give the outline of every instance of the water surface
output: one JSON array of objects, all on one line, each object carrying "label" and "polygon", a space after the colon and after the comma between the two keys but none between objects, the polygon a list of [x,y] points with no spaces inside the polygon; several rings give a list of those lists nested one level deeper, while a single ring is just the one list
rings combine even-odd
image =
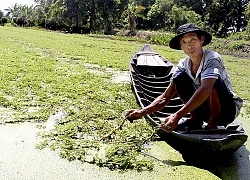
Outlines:
[{"label": "water surface", "polygon": [[[153,171],[138,172],[130,170],[125,172],[115,171],[111,171],[106,168],[99,168],[98,166],[86,163],[81,163],[77,161],[70,162],[65,159],[60,158],[58,153],[47,148],[42,150],[35,149],[35,145],[40,141],[36,133],[40,131],[35,123],[20,123],[18,124],[8,124],[0,125],[0,172],[1,180],[44,179],[60,179],[75,180],[80,179],[103,180],[129,179],[144,180],[146,176],[149,179],[224,179],[228,180],[233,179],[249,180],[250,174],[250,167],[249,156],[250,144],[248,139],[247,143],[243,146],[228,159],[223,161],[219,160],[211,163],[205,166],[204,165],[196,166],[188,164],[183,160],[181,154],[173,149],[164,142],[154,142],[149,151],[146,155],[151,157],[155,162],[155,167]],[[250,135],[250,128],[249,124],[250,120],[242,118],[238,120],[242,124],[247,134]]]}]

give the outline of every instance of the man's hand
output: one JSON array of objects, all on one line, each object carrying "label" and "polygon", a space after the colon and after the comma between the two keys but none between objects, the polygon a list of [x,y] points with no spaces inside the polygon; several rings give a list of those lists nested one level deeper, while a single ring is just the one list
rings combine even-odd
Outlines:
[{"label": "man's hand", "polygon": [[159,127],[161,129],[169,133],[170,132],[171,132],[177,127],[178,123],[178,122],[181,118],[176,115],[178,114],[173,114],[171,115],[164,120]]},{"label": "man's hand", "polygon": [[125,112],[125,116],[132,124],[133,120],[135,120],[139,119],[143,117],[143,115],[141,111],[142,110],[133,109],[131,109]]}]

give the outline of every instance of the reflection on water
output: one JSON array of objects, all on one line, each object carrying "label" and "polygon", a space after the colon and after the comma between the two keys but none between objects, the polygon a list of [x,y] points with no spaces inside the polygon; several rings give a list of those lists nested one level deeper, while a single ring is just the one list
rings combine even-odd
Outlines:
[{"label": "reflection on water", "polygon": [[218,172],[224,180],[225,179],[239,179],[243,180],[250,179],[250,167],[249,154],[250,156],[249,150],[247,150],[245,146],[242,146],[239,150],[235,152],[227,162],[226,164],[225,162],[219,167],[218,168]]},{"label": "reflection on water", "polygon": [[200,168],[205,169],[209,171],[218,177],[222,179],[227,179],[225,180],[231,179],[235,180],[233,179],[249,180],[250,174],[249,170],[250,168],[249,156],[250,154],[248,150],[247,150],[245,146],[242,146],[241,148],[234,153],[230,155],[223,156],[217,157],[210,157],[205,154],[204,153],[204,157],[199,157],[199,159],[195,159],[194,157],[184,157],[184,158],[188,163],[186,164],[191,165]]}]

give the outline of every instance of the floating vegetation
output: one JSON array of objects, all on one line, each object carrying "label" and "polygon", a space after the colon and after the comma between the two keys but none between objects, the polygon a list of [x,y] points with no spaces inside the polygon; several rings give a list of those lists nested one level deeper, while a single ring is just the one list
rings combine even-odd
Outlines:
[{"label": "floating vegetation", "polygon": [[[121,129],[117,129],[114,133],[100,141],[102,137],[106,135],[121,124],[124,110],[138,107],[130,86],[128,68],[130,59],[137,50],[141,48],[143,44],[124,41],[96,38],[83,35],[54,33],[30,29],[7,27],[0,27],[0,42],[1,46],[0,57],[1,66],[0,77],[0,123],[11,122],[36,121],[43,122],[44,126],[40,134],[43,140],[37,147],[41,149],[47,146],[55,150],[59,150],[61,157],[71,160],[93,163],[99,166],[114,169],[152,170],[153,162],[148,156],[144,156],[150,146],[146,142],[156,138],[154,129],[143,119],[130,123],[126,120]],[[233,82],[242,82],[234,85],[235,91],[245,100],[249,100],[249,72],[247,68],[250,60],[229,57],[225,59]],[[183,58],[184,54],[162,46],[155,46],[154,49],[172,62],[177,63],[178,59]]]},{"label": "floating vegetation", "polygon": [[[142,152],[146,153],[148,149],[144,144],[152,140],[156,137],[153,130],[142,120],[132,124],[123,118],[122,120],[114,119],[109,121],[82,119],[75,122],[69,122],[63,125],[59,124],[55,125],[57,128],[50,131],[44,131],[40,134],[43,138],[45,140],[36,146],[41,149],[47,146],[54,150],[59,149],[61,157],[65,158],[71,161],[74,160],[79,160],[83,162],[93,163],[101,167],[107,167],[112,170],[117,169],[124,170],[128,169],[145,170],[153,170],[153,161],[144,155]],[[117,125],[115,129],[112,125]],[[106,133],[109,129],[110,133]],[[119,122],[119,125],[116,124]]]}]

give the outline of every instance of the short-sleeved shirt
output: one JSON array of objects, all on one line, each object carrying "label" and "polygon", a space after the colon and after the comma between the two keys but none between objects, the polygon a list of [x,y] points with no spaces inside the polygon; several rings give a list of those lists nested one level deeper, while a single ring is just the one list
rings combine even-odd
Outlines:
[{"label": "short-sleeved shirt", "polygon": [[203,57],[195,77],[192,75],[191,70],[191,61],[190,57],[186,57],[186,58],[180,60],[173,73],[173,76],[181,71],[183,71],[187,73],[193,81],[196,89],[200,87],[201,85],[201,81],[204,79],[209,78],[213,78],[217,79],[220,77],[225,84],[228,90],[233,96],[235,102],[236,108],[236,118],[239,114],[239,112],[243,104],[243,100],[236,94],[233,92],[230,78],[225,67],[223,62],[220,56],[217,52],[210,51],[208,50],[204,50],[203,53]]}]

